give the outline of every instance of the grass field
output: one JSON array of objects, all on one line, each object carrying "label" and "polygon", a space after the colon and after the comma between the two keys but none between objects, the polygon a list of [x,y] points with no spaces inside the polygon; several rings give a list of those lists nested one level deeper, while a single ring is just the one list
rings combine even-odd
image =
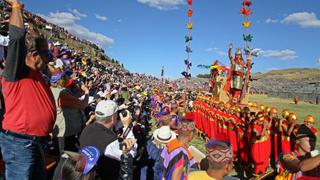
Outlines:
[{"label": "grass field", "polygon": [[[279,112],[279,116],[281,116],[281,111],[284,109],[289,109],[290,112],[295,112],[298,118],[299,122],[299,123],[303,123],[303,120],[306,115],[311,114],[318,120],[315,125],[320,131],[320,122],[319,124],[320,118],[320,105],[316,105],[303,102],[299,102],[299,104],[294,104],[292,100],[284,99],[269,97],[265,95],[252,95],[248,98],[251,102],[255,102],[255,101],[266,106],[268,106],[277,107]],[[195,137],[191,143],[191,145],[192,145],[199,149],[200,151],[205,152],[205,148],[204,146],[205,142],[200,138],[199,137]],[[318,137],[317,142],[317,148],[320,148],[320,137]]]}]

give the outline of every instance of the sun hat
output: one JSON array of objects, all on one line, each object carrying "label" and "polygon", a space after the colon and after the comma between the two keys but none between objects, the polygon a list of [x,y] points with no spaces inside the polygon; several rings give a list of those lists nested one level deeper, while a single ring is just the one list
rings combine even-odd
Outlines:
[{"label": "sun hat", "polygon": [[154,131],[153,134],[154,139],[155,139],[162,143],[167,143],[176,138],[176,134],[172,131],[171,131],[169,126],[163,126],[159,128]]}]

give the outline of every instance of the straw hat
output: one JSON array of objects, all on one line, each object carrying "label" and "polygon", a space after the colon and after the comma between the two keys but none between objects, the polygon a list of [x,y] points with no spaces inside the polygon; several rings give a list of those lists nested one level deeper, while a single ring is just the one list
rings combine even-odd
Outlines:
[{"label": "straw hat", "polygon": [[158,129],[156,129],[153,133],[153,138],[162,143],[167,143],[176,138],[176,134],[172,131],[171,131],[169,126],[163,126]]}]

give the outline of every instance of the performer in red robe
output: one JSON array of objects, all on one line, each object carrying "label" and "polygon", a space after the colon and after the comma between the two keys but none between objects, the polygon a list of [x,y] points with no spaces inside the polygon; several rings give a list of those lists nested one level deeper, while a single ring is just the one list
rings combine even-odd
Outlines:
[{"label": "performer in red robe", "polygon": [[317,137],[318,133],[318,131],[316,127],[314,126],[315,120],[314,116],[309,114],[309,115],[306,116],[304,120],[304,124],[308,127],[309,127],[309,129],[313,132],[316,137]]},{"label": "performer in red robe", "polygon": [[290,139],[289,128],[290,124],[288,120],[289,114],[289,110],[285,109],[282,112],[282,117],[279,122],[279,130],[281,138],[281,153],[287,153],[291,152],[290,145]]},{"label": "performer in red robe", "polygon": [[262,112],[259,112],[257,116],[256,115],[256,120],[252,123],[251,124],[249,130],[251,136],[250,145],[251,143],[250,149],[251,147],[251,158],[253,162],[254,166],[254,172],[255,176],[261,175],[265,173],[269,165],[269,160],[271,152],[271,145],[269,140],[268,128],[269,124]]},{"label": "performer in red robe", "polygon": [[278,114],[277,108],[273,107],[271,107],[269,113],[269,122],[271,121],[270,133],[271,147],[271,164],[273,168],[276,168],[276,163],[280,154],[280,143],[279,134],[280,136],[278,129],[279,129],[278,124],[279,124],[279,120],[277,116]]},{"label": "performer in red robe", "polygon": [[249,122],[251,121],[250,110],[248,107],[245,107],[242,112],[240,116],[239,117],[239,113],[238,113],[234,116],[236,124],[237,139],[238,157],[238,162],[236,162],[236,170],[240,177],[245,178],[244,172],[245,172],[247,176],[253,173],[248,171],[250,171],[249,166],[250,152],[249,145],[248,141],[249,141],[251,137],[249,134],[248,130]]},{"label": "performer in red robe", "polygon": [[298,120],[296,114],[292,112],[290,113],[289,114],[288,120],[290,124],[290,127],[288,133],[290,137],[290,147],[291,151],[293,151],[295,147],[295,140],[299,126],[297,123]]}]

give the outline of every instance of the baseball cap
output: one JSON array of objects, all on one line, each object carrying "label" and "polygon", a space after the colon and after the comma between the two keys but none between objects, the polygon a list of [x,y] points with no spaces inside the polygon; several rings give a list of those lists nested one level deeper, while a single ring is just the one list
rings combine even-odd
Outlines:
[{"label": "baseball cap", "polygon": [[100,155],[100,153],[98,149],[92,146],[87,146],[80,150],[80,154],[84,155],[85,157],[86,162],[85,167],[83,173],[84,174],[86,174],[94,167],[98,160]]},{"label": "baseball cap", "polygon": [[118,106],[114,101],[110,100],[103,100],[105,101],[100,101],[97,105],[95,112],[95,115],[98,117],[103,118],[111,116],[117,112],[118,110]]},{"label": "baseball cap", "polygon": [[78,161],[76,167],[75,167],[78,171],[83,173],[84,175],[88,174],[97,163],[98,160],[100,155],[100,152],[96,147],[92,146],[86,146],[79,151],[79,153],[69,151],[65,151],[65,154],[61,157],[69,158],[73,160]]}]

